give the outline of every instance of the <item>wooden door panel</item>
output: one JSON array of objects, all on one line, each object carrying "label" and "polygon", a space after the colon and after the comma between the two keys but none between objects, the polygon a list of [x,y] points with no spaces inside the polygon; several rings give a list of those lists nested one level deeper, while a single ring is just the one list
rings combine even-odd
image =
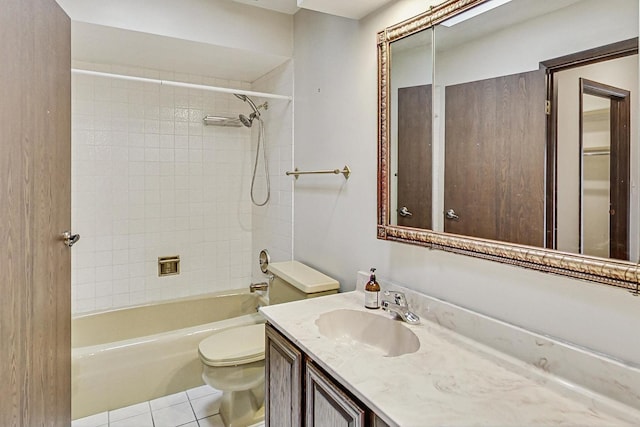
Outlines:
[{"label": "wooden door panel", "polygon": [[312,362],[308,361],[306,364],[305,386],[306,390],[306,426],[313,427],[364,427],[365,423],[365,409],[358,404],[345,393],[328,377],[317,368]]},{"label": "wooden door panel", "polygon": [[302,396],[303,382],[302,378],[303,358],[301,351],[294,346],[269,324],[265,326],[265,382],[266,386],[265,395],[265,420],[266,426],[276,427],[283,425],[294,427],[302,426]]},{"label": "wooden door panel", "polygon": [[431,85],[423,85],[398,89],[398,151],[397,204],[398,210],[405,205],[412,215],[404,217],[398,214],[398,225],[427,229],[432,229],[432,90]]},{"label": "wooden door panel", "polygon": [[611,119],[611,168],[610,187],[611,191],[610,224],[610,258],[629,260],[630,188],[630,143],[631,139],[630,132],[631,125],[630,110],[630,93],[626,96],[612,100]]},{"label": "wooden door panel", "polygon": [[458,221],[445,219],[445,231],[457,234],[543,247],[544,229],[544,156],[546,138],[545,111],[545,76],[543,71],[530,72],[449,86],[445,90],[445,211],[453,208],[459,217]]},{"label": "wooden door panel", "polygon": [[54,0],[6,0],[3,4],[0,20],[0,110],[0,237],[3,243],[0,252],[4,273],[0,285],[2,308],[0,312],[0,367],[0,426],[69,426],[70,420],[70,252],[58,237],[70,225],[70,21]]},{"label": "wooden door panel", "polygon": [[610,254],[610,258],[629,260],[630,186],[630,144],[631,138],[630,134],[631,122],[630,113],[631,109],[630,102],[631,92],[616,88],[619,96],[611,97],[611,116],[610,121],[611,125],[610,190]]}]

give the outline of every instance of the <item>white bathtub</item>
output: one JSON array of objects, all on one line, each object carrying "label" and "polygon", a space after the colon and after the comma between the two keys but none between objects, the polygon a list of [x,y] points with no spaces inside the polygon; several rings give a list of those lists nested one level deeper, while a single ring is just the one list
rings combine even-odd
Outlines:
[{"label": "white bathtub", "polygon": [[262,301],[258,295],[239,290],[205,295],[78,316],[72,319],[72,419],[126,406],[177,392],[203,384],[201,377],[201,367],[197,350],[199,342],[215,331],[237,326],[265,322],[256,309]]}]

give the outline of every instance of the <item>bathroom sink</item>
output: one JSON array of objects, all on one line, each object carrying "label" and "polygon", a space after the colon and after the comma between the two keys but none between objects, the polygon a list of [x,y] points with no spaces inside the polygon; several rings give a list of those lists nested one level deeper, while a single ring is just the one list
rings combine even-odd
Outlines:
[{"label": "bathroom sink", "polygon": [[372,347],[387,357],[393,357],[416,352],[420,347],[419,339],[411,330],[397,320],[374,314],[355,310],[341,309],[322,314],[315,322],[321,334],[325,337],[343,342],[351,342],[355,344],[362,344]]}]

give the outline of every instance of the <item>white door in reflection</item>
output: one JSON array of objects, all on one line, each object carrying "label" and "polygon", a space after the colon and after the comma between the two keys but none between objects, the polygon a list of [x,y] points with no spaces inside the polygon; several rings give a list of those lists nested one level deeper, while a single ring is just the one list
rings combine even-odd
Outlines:
[{"label": "white door in reflection", "polygon": [[632,153],[636,153],[637,147],[631,144],[638,137],[636,106],[631,89],[637,86],[638,76],[638,55],[636,54],[554,72],[553,81],[554,89],[557,93],[557,142],[556,147],[557,173],[555,186],[556,214],[556,248],[562,251],[622,260],[638,259],[638,241],[629,237],[637,235],[639,223],[636,215],[632,215],[638,202],[637,193],[632,192],[631,176],[637,175],[638,164]]},{"label": "white door in reflection", "polygon": [[610,99],[587,94],[582,95],[582,189],[581,252],[583,254],[608,258],[609,254],[610,228],[610,188],[611,134],[610,129],[611,123],[610,116],[611,112]]}]

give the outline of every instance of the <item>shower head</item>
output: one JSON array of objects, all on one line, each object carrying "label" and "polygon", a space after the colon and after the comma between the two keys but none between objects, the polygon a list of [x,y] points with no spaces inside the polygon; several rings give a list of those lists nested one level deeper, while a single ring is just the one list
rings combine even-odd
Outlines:
[{"label": "shower head", "polygon": [[256,105],[251,98],[246,95],[240,94],[234,94],[237,98],[249,104],[253,111],[248,117],[244,115],[240,114],[239,119],[245,127],[251,127],[253,121],[256,117],[260,120],[261,115],[259,111],[261,109],[267,110],[269,106],[268,102],[264,102],[264,103],[260,105]]},{"label": "shower head", "polygon": [[260,108],[246,95],[238,94],[234,94],[237,98],[249,104],[253,110],[255,115],[260,116],[260,114],[258,110]]},{"label": "shower head", "polygon": [[257,116],[255,115],[257,114],[253,113],[248,117],[243,114],[240,114],[239,117],[240,122],[245,126],[249,128],[252,126],[253,119]]}]

